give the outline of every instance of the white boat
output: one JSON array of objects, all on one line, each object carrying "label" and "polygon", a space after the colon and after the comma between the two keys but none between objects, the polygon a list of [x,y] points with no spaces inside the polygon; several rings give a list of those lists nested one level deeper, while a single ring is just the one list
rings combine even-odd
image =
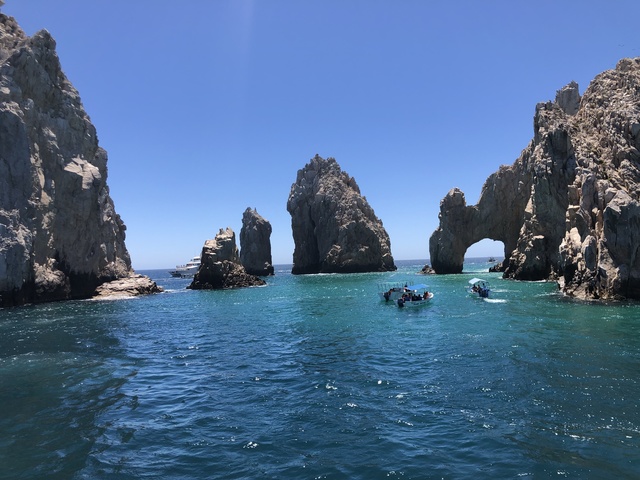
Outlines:
[{"label": "white boat", "polygon": [[480,298],[488,298],[490,293],[490,288],[488,282],[482,279],[478,278],[474,278],[468,281],[469,285],[468,290],[472,296],[476,296]]},{"label": "white boat", "polygon": [[400,298],[396,300],[396,303],[399,308],[421,306],[427,304],[433,297],[435,295],[427,290],[427,285],[423,284],[418,284],[414,285],[406,286],[406,291]]},{"label": "white boat", "polygon": [[378,285],[378,295],[382,301],[395,303],[407,290],[407,282],[401,283],[383,283]]},{"label": "white boat", "polygon": [[177,277],[188,278],[193,277],[198,270],[201,262],[201,256],[196,256],[184,265],[177,265],[175,270],[168,271],[172,275],[170,276]]}]

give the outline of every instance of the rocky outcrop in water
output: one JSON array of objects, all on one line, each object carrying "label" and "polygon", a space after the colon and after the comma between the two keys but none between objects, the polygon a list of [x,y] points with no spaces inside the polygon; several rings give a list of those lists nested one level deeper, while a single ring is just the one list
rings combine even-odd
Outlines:
[{"label": "rocky outcrop in water", "polygon": [[467,206],[463,193],[457,189],[451,190],[440,204],[440,225],[430,238],[430,254],[433,267],[439,273],[461,272],[465,250],[471,245],[484,238],[502,241],[505,246],[504,277],[527,280],[557,279],[562,290],[568,295],[586,299],[640,298],[640,90],[640,58],[620,60],[616,68],[596,76],[581,98],[574,82],[558,92],[555,102],[537,104],[534,120],[534,138],[513,165],[501,167],[486,180],[477,206]]},{"label": "rocky outcrop in water", "polygon": [[294,243],[293,268],[292,273],[297,274],[322,273],[346,273],[388,271],[396,269],[390,248],[390,239],[381,222],[361,193],[354,179],[344,172],[333,158],[324,159],[317,155],[304,168],[298,171],[296,182],[292,186],[287,204],[287,210],[291,214]]},{"label": "rocky outcrop in water", "polygon": [[[125,245],[125,225],[115,211],[107,184],[107,153],[99,146],[96,131],[83,107],[78,93],[65,76],[56,53],[54,40],[45,29],[28,38],[13,19],[0,13],[0,306],[11,306],[27,303],[91,297],[103,283],[133,276],[130,258]],[[153,291],[155,283],[149,280],[142,290]]]},{"label": "rocky outcrop in water", "polygon": [[231,228],[220,230],[213,240],[207,240],[202,250],[200,267],[188,289],[225,289],[263,285],[267,283],[257,276],[248,274],[240,262],[235,234]]},{"label": "rocky outcrop in water", "polygon": [[271,245],[270,238],[272,231],[271,225],[268,221],[258,214],[255,209],[247,208],[243,214],[242,223],[242,227],[240,233],[240,261],[247,273],[259,276],[274,275],[274,268],[272,264]]}]

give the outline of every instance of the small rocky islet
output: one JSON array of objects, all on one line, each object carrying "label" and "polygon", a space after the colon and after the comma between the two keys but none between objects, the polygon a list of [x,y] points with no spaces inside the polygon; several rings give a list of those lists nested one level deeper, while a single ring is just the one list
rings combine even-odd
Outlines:
[{"label": "small rocky islet", "polygon": [[[499,266],[505,277],[526,280],[556,280],[565,294],[586,299],[640,298],[640,206],[638,197],[640,178],[640,59],[622,59],[615,68],[597,76],[581,97],[574,82],[559,91],[554,102],[537,104],[534,120],[534,138],[512,166],[503,166],[486,180],[478,205],[467,206],[462,191],[454,187],[440,203],[440,224],[429,240],[430,258],[434,273],[460,273],[467,247],[487,237],[505,243],[505,261]],[[162,291],[150,278],[134,273],[125,243],[125,225],[115,210],[107,184],[107,152],[98,145],[97,133],[81,103],[79,94],[64,75],[56,51],[55,41],[45,29],[28,38],[13,18],[0,13],[0,306],[115,295],[147,294]],[[395,271],[389,236],[352,177],[342,170],[335,159],[315,156],[298,173],[285,207],[291,215],[294,246],[292,274]],[[204,243],[201,266],[189,288],[231,288],[265,284],[260,277],[273,274],[270,243],[271,225],[252,208],[244,211],[239,253],[233,232],[229,227]]]}]

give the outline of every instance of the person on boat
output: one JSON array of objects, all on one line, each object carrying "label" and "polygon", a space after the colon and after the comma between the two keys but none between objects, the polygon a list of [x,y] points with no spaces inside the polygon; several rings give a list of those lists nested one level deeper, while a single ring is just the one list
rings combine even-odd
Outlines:
[{"label": "person on boat", "polygon": [[429,292],[427,291],[425,291],[423,297],[424,300],[428,299],[429,295]]}]

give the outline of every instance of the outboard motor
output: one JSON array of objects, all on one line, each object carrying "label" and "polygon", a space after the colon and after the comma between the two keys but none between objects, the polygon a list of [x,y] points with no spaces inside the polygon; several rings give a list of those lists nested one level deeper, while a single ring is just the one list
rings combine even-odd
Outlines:
[{"label": "outboard motor", "polygon": [[398,307],[402,308],[403,306],[404,308],[404,299],[400,298],[397,301]]}]

